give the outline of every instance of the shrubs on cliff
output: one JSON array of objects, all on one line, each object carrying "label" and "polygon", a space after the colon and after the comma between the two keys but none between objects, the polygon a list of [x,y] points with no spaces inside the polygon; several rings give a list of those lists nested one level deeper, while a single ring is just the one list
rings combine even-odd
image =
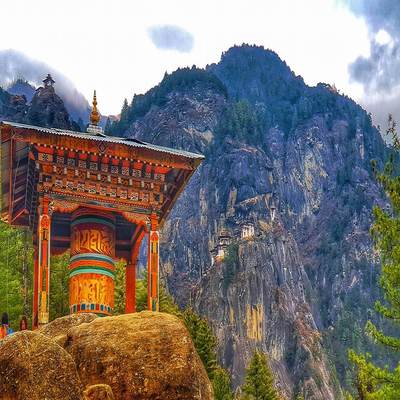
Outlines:
[{"label": "shrubs on cliff", "polygon": [[[400,184],[399,166],[391,159],[387,164],[383,172],[377,174],[377,178],[390,200],[392,209],[386,211],[376,205],[373,212],[375,221],[371,230],[377,248],[379,249],[382,261],[382,267],[380,285],[383,290],[385,302],[376,301],[375,308],[382,316],[398,325],[400,320]],[[400,398],[400,361],[393,371],[386,366],[382,368],[375,364],[370,355],[359,355],[350,350],[350,360],[354,363],[356,371],[355,385],[358,399],[377,399],[394,400]],[[387,335],[369,320],[365,330],[374,341],[394,352],[400,352],[400,338]],[[400,150],[400,141],[395,130],[396,124],[389,118],[389,131],[392,135],[394,149],[397,154]]]},{"label": "shrubs on cliff", "polygon": [[225,87],[221,81],[214,75],[204,70],[194,66],[191,68],[180,68],[171,74],[165,73],[163,80],[156,86],[143,95],[134,95],[130,106],[125,99],[122,107],[120,120],[111,124],[108,131],[113,135],[122,135],[129,125],[137,119],[144,116],[148,112],[152,106],[163,106],[168,100],[168,95],[174,91],[189,89],[200,83],[204,88],[214,90],[226,96],[228,95]]}]

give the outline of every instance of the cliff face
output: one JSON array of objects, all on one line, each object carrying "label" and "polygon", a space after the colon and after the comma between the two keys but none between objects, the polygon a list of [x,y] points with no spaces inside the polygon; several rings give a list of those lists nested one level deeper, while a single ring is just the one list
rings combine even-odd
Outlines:
[{"label": "cliff face", "polygon": [[[187,70],[184,84],[178,74],[176,85],[171,85],[174,73],[146,96],[151,105],[138,114],[139,104],[134,102],[127,114],[128,126],[124,133],[154,143],[203,152],[207,158],[181,196],[163,230],[162,255],[163,275],[180,304],[191,304],[211,321],[220,343],[220,358],[232,374],[235,387],[242,382],[245,368],[255,348],[261,348],[269,354],[280,385],[289,397],[301,392],[308,399],[341,399],[341,387],[348,377],[346,371],[348,346],[364,350],[369,346],[362,333],[367,313],[377,295],[376,284],[377,270],[369,233],[372,205],[377,202],[383,205],[384,201],[371,171],[370,159],[385,160],[387,150],[379,133],[363,109],[328,85],[308,87],[272,52],[255,46],[234,47],[224,54],[220,63],[207,67],[209,79],[219,78],[227,90],[218,90],[204,78],[197,80],[189,77],[199,71]],[[159,93],[164,97],[162,101],[156,100]]]},{"label": "cliff face", "polygon": [[79,126],[71,119],[66,109],[62,100],[57,94],[53,86],[47,87],[39,87],[34,93],[29,103],[25,95],[13,94],[0,88],[0,120],[11,120],[17,122],[30,124],[38,126],[65,129],[79,130]]}]

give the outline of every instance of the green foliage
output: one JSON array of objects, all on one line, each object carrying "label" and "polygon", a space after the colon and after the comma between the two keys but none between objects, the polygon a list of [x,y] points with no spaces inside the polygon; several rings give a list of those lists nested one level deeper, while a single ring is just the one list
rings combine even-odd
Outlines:
[{"label": "green foliage", "polygon": [[[159,308],[160,312],[164,312],[181,317],[181,312],[179,308],[172,297],[168,292],[164,285],[161,283],[159,287]],[[136,280],[136,310],[139,311],[148,310],[147,285],[148,280],[147,275],[147,271],[143,271],[141,278]]]},{"label": "green foliage", "polygon": [[50,320],[70,314],[69,313],[69,303],[68,282],[69,270],[68,272],[69,257],[69,253],[66,253],[60,256],[52,256],[50,263],[50,316],[49,315]]},{"label": "green foliage", "polygon": [[122,135],[130,123],[145,115],[150,110],[152,106],[156,106],[160,107],[168,101],[168,96],[171,92],[193,87],[199,83],[215,90],[226,96],[227,92],[225,87],[219,79],[206,71],[193,66],[192,68],[181,68],[170,74],[165,74],[163,79],[160,84],[156,86],[143,95],[135,95],[130,105],[125,101],[122,108],[120,121],[112,123],[110,131],[113,135]]},{"label": "green foliage", "polygon": [[266,354],[256,350],[253,355],[251,362],[246,371],[245,382],[242,388],[245,400],[279,400],[278,394],[274,387],[274,379],[272,373],[268,364]]},{"label": "green foliage", "polygon": [[19,323],[21,316],[28,312],[26,316],[30,319],[32,312],[31,304],[32,294],[32,270],[30,267],[32,264],[32,256],[31,252],[26,244],[29,238],[24,231],[15,229],[10,227],[4,223],[0,223],[0,313],[6,312],[9,314],[10,326],[15,330],[19,329]]},{"label": "green foliage", "polygon": [[262,141],[262,133],[263,125],[259,115],[248,101],[240,100],[240,101],[230,104],[226,109],[223,116],[219,122],[216,131],[217,139],[221,141],[227,136],[256,145]]},{"label": "green foliage", "polygon": [[[376,206],[373,211],[374,221],[371,231],[377,248],[380,252],[382,263],[380,285],[384,294],[384,303],[379,301],[375,304],[376,311],[386,319],[398,324],[400,320],[400,176],[394,161],[392,156],[382,172],[377,172],[377,179],[386,193],[393,208],[389,211]],[[400,399],[400,362],[398,362],[397,367],[391,370],[387,367],[382,368],[376,365],[369,354],[362,355],[350,350],[349,357],[355,367],[355,388],[359,399],[382,399],[389,400]],[[397,353],[400,349],[400,341],[398,337],[388,336],[371,321],[367,322],[366,331],[374,341]],[[389,132],[393,139],[393,148],[397,153],[400,149],[400,143],[396,131],[396,126],[393,120],[389,117]]]},{"label": "green foliage", "polygon": [[214,393],[214,400],[233,400],[233,394],[231,388],[231,381],[228,372],[220,367],[217,367],[214,371],[212,375],[212,381]]},{"label": "green foliage", "polygon": [[116,263],[115,268],[114,292],[114,314],[117,315],[123,314],[125,311],[125,296],[126,292],[125,287],[126,284],[125,279],[125,263],[121,260]]},{"label": "green foliage", "polygon": [[224,259],[223,280],[223,286],[226,293],[229,286],[233,281],[236,274],[239,262],[239,258],[238,253],[239,247],[237,243],[231,243],[228,247],[226,255]]},{"label": "green foliage", "polygon": [[213,374],[218,365],[217,360],[216,348],[217,342],[215,337],[206,319],[202,318],[191,309],[186,309],[183,313],[183,319],[188,329],[198,353],[210,378]]}]

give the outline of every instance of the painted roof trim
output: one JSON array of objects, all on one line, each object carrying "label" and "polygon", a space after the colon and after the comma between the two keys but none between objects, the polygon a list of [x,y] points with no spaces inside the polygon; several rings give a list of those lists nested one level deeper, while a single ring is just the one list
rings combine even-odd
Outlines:
[{"label": "painted roof trim", "polygon": [[179,156],[182,156],[191,159],[203,160],[205,157],[203,155],[182,150],[179,150],[152,144],[135,139],[129,138],[124,138],[102,135],[91,135],[93,134],[79,132],[61,129],[40,127],[36,126],[12,122],[6,121],[0,121],[0,124],[6,125],[17,128],[36,130],[37,131],[50,134],[73,137],[81,139],[100,141],[125,145],[137,148],[142,148]]}]

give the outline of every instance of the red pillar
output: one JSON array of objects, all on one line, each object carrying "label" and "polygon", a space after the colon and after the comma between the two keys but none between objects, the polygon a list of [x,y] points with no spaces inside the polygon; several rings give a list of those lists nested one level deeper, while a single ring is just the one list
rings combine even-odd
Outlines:
[{"label": "red pillar", "polygon": [[51,222],[49,208],[49,200],[45,198],[42,201],[41,212],[39,216],[38,233],[38,325],[49,323],[49,296],[50,274],[50,232]]},{"label": "red pillar", "polygon": [[126,300],[125,313],[131,313],[136,312],[136,277],[137,261],[140,249],[142,239],[146,229],[140,228],[141,230],[134,243],[132,249],[131,253],[130,262],[126,266]]},{"label": "red pillar", "polygon": [[148,239],[149,246],[148,249],[148,309],[152,311],[159,311],[159,243],[158,220],[157,215],[151,214],[151,221],[150,228]]},{"label": "red pillar", "polygon": [[34,274],[33,278],[34,282],[33,301],[33,308],[32,325],[32,329],[36,329],[38,326],[38,312],[39,290],[39,275],[38,254],[38,250],[36,247],[34,250]]}]

